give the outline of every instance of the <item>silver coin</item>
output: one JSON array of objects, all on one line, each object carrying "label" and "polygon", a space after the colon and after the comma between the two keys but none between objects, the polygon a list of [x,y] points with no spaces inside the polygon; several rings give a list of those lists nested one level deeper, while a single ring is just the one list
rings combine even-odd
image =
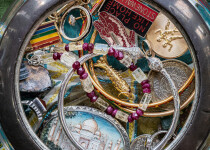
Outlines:
[{"label": "silver coin", "polygon": [[152,149],[159,141],[156,137],[148,148],[147,142],[148,138],[151,138],[151,135],[147,134],[142,134],[144,135],[141,135],[134,139],[131,144],[131,150],[145,150]]},{"label": "silver coin", "polygon": [[[169,60],[167,60],[163,61],[163,65],[164,67],[172,78],[177,88],[178,89],[179,89],[183,86],[190,76],[192,72],[192,70],[188,65],[181,61],[173,59]],[[160,73],[154,71],[150,71],[149,74],[149,78],[151,86],[152,92],[152,102],[157,102],[165,99],[173,95],[170,93],[172,93],[166,78]],[[181,104],[183,104],[193,92],[195,87],[195,83],[194,82],[190,84],[190,85],[180,96]],[[173,108],[173,102],[169,102],[168,104],[161,105],[161,109],[162,108],[165,110],[169,110]]]}]

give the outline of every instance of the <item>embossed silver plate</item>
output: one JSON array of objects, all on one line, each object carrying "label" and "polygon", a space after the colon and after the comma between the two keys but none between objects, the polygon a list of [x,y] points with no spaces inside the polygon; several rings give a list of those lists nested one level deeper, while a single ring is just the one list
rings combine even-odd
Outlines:
[{"label": "embossed silver plate", "polygon": [[[93,108],[82,106],[69,106],[64,108],[65,110],[65,115],[68,126],[75,139],[87,150],[107,150],[105,149],[113,150],[128,149],[130,146],[129,138],[125,130],[117,120],[108,115]],[[62,128],[58,118],[57,111],[51,113],[51,117],[47,120],[41,132],[40,137],[45,144],[51,149],[57,149],[76,150],[72,143],[70,141],[65,134]]]}]

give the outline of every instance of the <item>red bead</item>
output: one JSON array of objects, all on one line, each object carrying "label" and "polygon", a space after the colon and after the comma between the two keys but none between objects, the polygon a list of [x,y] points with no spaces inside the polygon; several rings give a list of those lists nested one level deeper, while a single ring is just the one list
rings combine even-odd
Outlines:
[{"label": "red bead", "polygon": [[141,115],[142,117],[144,113],[141,109],[137,109],[136,112],[140,118]]},{"label": "red bead", "polygon": [[85,69],[82,67],[81,67],[77,69],[77,74],[80,75],[81,75],[85,73]]},{"label": "red bead", "polygon": [[134,120],[130,114],[128,117],[128,122],[131,123],[134,121]]},{"label": "red bead", "polygon": [[80,79],[84,80],[85,79],[88,77],[88,73],[84,72],[86,73],[83,73],[80,77]]},{"label": "red bead", "polygon": [[114,110],[114,109],[112,106],[108,106],[106,110],[106,113],[109,115],[111,115]]},{"label": "red bead", "polygon": [[88,43],[88,51],[91,52],[92,52],[94,48],[94,44],[90,43],[89,45]]},{"label": "red bead", "polygon": [[95,92],[94,89],[91,93],[87,93],[87,95],[90,99],[91,98],[95,96]]},{"label": "red bead", "polygon": [[151,90],[149,88],[145,88],[144,90],[143,88],[143,93],[151,93]]},{"label": "red bead", "polygon": [[114,56],[116,59],[119,55],[119,51],[115,50],[114,55]]},{"label": "red bead", "polygon": [[89,45],[88,43],[84,43],[83,45],[83,49],[84,51],[88,51]]},{"label": "red bead", "polygon": [[112,47],[111,47],[108,52],[109,57],[110,56],[113,56],[115,52],[115,49]]},{"label": "red bead", "polygon": [[53,53],[53,59],[56,60],[58,59],[58,53],[56,52],[57,53]]},{"label": "red bead", "polygon": [[132,113],[131,116],[133,119],[134,120],[138,120],[139,118],[138,114],[136,113]]},{"label": "red bead", "polygon": [[57,59],[59,59],[59,61],[63,53],[58,53],[57,55]]},{"label": "red bead", "polygon": [[69,51],[69,44],[66,44],[65,46],[65,50],[68,51]]},{"label": "red bead", "polygon": [[115,117],[117,113],[118,109],[115,109],[112,113],[112,117]]},{"label": "red bead", "polygon": [[98,97],[96,96],[94,96],[90,98],[90,101],[93,103],[97,101]]},{"label": "red bead", "polygon": [[131,63],[130,68],[131,71],[135,71],[137,68],[136,64],[135,66],[134,63]]},{"label": "red bead", "polygon": [[74,63],[72,66],[74,70],[75,68],[75,70],[79,69],[80,65],[80,62],[77,61],[75,62]]},{"label": "red bead", "polygon": [[148,88],[150,88],[150,84],[149,83],[145,83],[142,87],[143,89]]},{"label": "red bead", "polygon": [[142,86],[147,83],[149,83],[149,80],[145,80],[141,82],[141,84]]},{"label": "red bead", "polygon": [[119,51],[118,55],[117,60],[121,60],[125,57],[124,56],[123,52]]}]

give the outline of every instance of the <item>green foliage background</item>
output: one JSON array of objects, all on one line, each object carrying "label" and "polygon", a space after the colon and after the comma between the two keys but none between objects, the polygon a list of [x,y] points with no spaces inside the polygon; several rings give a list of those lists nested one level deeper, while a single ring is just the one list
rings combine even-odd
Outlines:
[{"label": "green foliage background", "polygon": [[12,3],[13,2],[16,0],[0,0],[0,20],[2,18],[4,13],[5,13],[7,9]]}]

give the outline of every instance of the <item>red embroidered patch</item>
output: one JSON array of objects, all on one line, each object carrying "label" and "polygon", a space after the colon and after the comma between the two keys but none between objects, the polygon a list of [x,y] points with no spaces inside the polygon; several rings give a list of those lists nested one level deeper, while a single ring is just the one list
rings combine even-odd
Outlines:
[{"label": "red embroidered patch", "polygon": [[123,25],[129,29],[134,31],[141,36],[144,37],[152,24],[152,23],[156,18],[158,14],[159,13],[149,7],[140,2],[136,0],[106,0],[100,10],[100,12],[103,12],[104,11],[109,13],[116,17],[121,21]]}]

